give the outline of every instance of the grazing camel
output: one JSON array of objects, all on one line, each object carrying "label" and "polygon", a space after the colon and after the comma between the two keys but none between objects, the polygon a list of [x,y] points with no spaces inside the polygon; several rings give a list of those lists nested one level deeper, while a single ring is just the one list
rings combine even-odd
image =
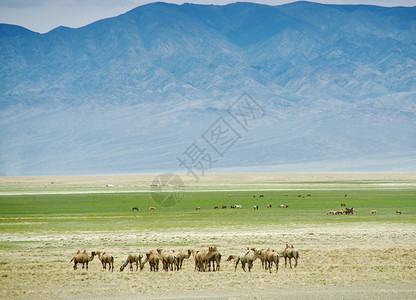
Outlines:
[{"label": "grazing camel", "polygon": [[291,259],[294,258],[295,260],[295,268],[296,268],[298,263],[299,253],[294,247],[293,245],[289,246],[290,245],[286,244],[286,248],[283,253],[283,256],[285,260],[285,267],[287,267],[287,259],[289,259],[290,268],[292,268]]},{"label": "grazing camel", "polygon": [[273,262],[276,266],[276,272],[278,272],[279,258],[279,253],[273,250],[268,249],[266,253],[265,254],[265,272],[268,268],[271,274],[272,272]]},{"label": "grazing camel", "polygon": [[231,255],[230,256],[227,261],[229,261],[233,259],[236,260],[235,268],[235,272],[236,270],[239,262],[241,261],[242,268],[246,273],[245,266],[247,263],[248,267],[249,273],[253,267],[253,262],[259,257],[260,253],[261,252],[253,248],[252,249],[248,249],[243,251],[239,256],[235,256]]},{"label": "grazing camel", "polygon": [[126,260],[122,266],[120,268],[120,272],[122,272],[127,265],[128,264],[130,264],[130,270],[133,271],[133,263],[136,263],[136,272],[138,269],[139,262],[141,266],[141,260],[143,257],[143,255],[138,255],[138,256],[133,254],[129,254]]},{"label": "grazing camel", "polygon": [[175,269],[178,271],[182,269],[182,267],[184,259],[189,259],[191,255],[191,250],[187,249],[189,250],[187,252],[183,251],[182,250],[177,253],[175,257]]},{"label": "grazing camel", "polygon": [[375,210],[371,210],[370,213],[372,214],[376,214],[378,212]]},{"label": "grazing camel", "polygon": [[156,211],[156,207],[149,207],[149,211],[153,211],[152,210]]},{"label": "grazing camel", "polygon": [[97,251],[96,254],[101,262],[104,270],[105,268],[106,270],[107,263],[109,266],[109,271],[113,271],[114,267],[114,257],[107,254],[106,253],[106,252],[101,253],[101,251]]},{"label": "grazing camel", "polygon": [[400,214],[401,216],[402,212],[403,211],[398,210],[396,210],[396,214]]},{"label": "grazing camel", "polygon": [[94,259],[94,256],[97,254],[93,251],[92,253],[91,251],[91,256],[88,256],[88,255],[85,250],[82,253],[78,250],[76,255],[72,258],[70,262],[74,261],[74,265],[73,267],[75,271],[77,269],[77,265],[78,263],[82,263],[82,267],[84,270],[84,263],[86,266],[86,270],[88,270],[88,263]]},{"label": "grazing camel", "polygon": [[176,260],[175,255],[175,251],[173,250],[167,250],[157,249],[160,258],[162,262],[163,269],[166,271],[170,270],[173,271],[173,268]]},{"label": "grazing camel", "polygon": [[143,269],[145,264],[148,262],[150,267],[150,271],[153,272],[151,271],[157,272],[159,269],[159,262],[160,260],[158,251],[152,250],[148,253],[146,253],[146,257],[142,264],[141,262],[140,270],[142,270]]}]

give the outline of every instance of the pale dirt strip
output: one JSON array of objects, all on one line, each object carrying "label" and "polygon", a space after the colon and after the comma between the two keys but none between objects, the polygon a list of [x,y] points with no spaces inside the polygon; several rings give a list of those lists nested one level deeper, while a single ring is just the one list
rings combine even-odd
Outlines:
[{"label": "pale dirt strip", "polygon": [[[332,188],[327,188],[316,186],[314,186],[310,185],[303,185],[298,188],[266,188],[262,186],[257,187],[251,185],[244,189],[231,187],[226,189],[217,189],[215,188],[211,189],[185,188],[184,192],[237,192],[254,191],[258,192],[277,191],[330,191],[361,190],[378,189],[387,190],[410,189],[416,189],[416,184],[377,184],[355,185],[346,185],[341,188],[339,184]],[[38,195],[60,195],[83,194],[103,194],[126,193],[151,193],[151,189],[131,190],[114,190],[105,189],[99,190],[90,191],[92,190],[74,191],[57,191],[15,192],[0,192],[0,196]],[[165,193],[171,193],[167,188]]]}]

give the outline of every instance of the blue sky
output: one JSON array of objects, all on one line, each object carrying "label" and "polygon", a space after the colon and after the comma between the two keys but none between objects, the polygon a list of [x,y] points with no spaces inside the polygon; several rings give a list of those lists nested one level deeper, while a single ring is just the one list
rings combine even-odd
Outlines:
[{"label": "blue sky", "polygon": [[[119,15],[138,6],[156,1],[136,0],[34,0],[0,0],[0,23],[16,24],[37,32],[43,33],[51,30],[59,26],[77,27],[81,27],[98,20]],[[383,6],[416,6],[416,0],[323,0],[314,2],[333,4],[363,4]],[[182,4],[183,2],[202,4],[214,4],[223,5],[229,3],[237,2],[238,1],[216,0],[195,0],[185,1],[172,0],[163,2]],[[249,2],[261,3],[271,5],[276,5],[288,3],[296,1],[274,0],[254,0]]]}]

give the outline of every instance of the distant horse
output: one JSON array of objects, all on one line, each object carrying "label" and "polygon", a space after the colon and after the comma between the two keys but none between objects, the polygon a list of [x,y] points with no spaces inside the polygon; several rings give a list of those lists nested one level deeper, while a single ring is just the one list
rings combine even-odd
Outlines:
[{"label": "distant horse", "polygon": [[132,211],[138,211],[140,210],[136,207],[134,207],[133,206]]}]

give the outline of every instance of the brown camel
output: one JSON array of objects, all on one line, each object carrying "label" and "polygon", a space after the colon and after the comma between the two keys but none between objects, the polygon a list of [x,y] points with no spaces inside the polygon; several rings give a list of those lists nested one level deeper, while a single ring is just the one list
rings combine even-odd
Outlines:
[{"label": "brown camel", "polygon": [[276,266],[276,272],[278,272],[279,259],[279,255],[276,251],[268,249],[265,255],[265,260],[266,264],[265,266],[265,270],[269,269],[270,273],[272,273],[273,262]]},{"label": "brown camel", "polygon": [[162,262],[163,269],[166,271],[170,270],[173,271],[174,264],[176,259],[175,258],[175,251],[171,250],[167,250],[157,249],[160,258]]},{"label": "brown camel", "polygon": [[70,262],[74,261],[74,265],[73,267],[75,271],[77,269],[77,265],[78,263],[82,263],[82,267],[84,270],[84,265],[86,265],[86,270],[88,270],[88,263],[94,259],[94,256],[97,254],[93,251],[92,253],[91,251],[91,256],[88,256],[88,255],[85,250],[82,253],[78,250],[76,255],[72,258]]},{"label": "brown camel", "polygon": [[263,249],[259,251],[261,252],[260,253],[258,258],[260,259],[262,264],[262,268],[265,269],[266,255],[267,251],[271,249]]},{"label": "brown camel", "polygon": [[182,269],[182,267],[184,259],[189,259],[191,255],[191,250],[187,249],[189,250],[186,252],[181,250],[176,254],[175,265],[175,269],[178,271]]},{"label": "brown camel", "polygon": [[295,260],[295,268],[296,268],[298,263],[299,253],[294,247],[293,245],[289,246],[287,243],[284,251],[283,252],[283,256],[285,260],[285,267],[287,267],[287,259],[289,259],[290,268],[292,268],[291,259],[294,258]]},{"label": "brown camel", "polygon": [[130,270],[133,271],[133,263],[136,263],[136,272],[138,269],[139,262],[141,266],[141,260],[143,257],[143,255],[139,255],[129,254],[128,257],[124,263],[120,268],[120,272],[122,272],[127,265],[128,264],[130,264]]},{"label": "brown camel", "polygon": [[222,255],[219,252],[216,247],[213,247],[214,251],[213,255],[212,256],[209,260],[208,265],[208,271],[211,271],[211,263],[212,265],[212,271],[219,271],[220,269],[220,264]]},{"label": "brown camel", "polygon": [[146,253],[146,257],[143,263],[141,263],[140,271],[141,270],[142,270],[147,262],[149,262],[150,270],[151,271],[155,271],[155,272],[159,270],[159,262],[160,260],[158,251],[152,250],[148,253]]},{"label": "brown camel", "polygon": [[109,266],[109,271],[113,271],[114,267],[114,257],[110,255],[106,254],[106,252],[101,253],[101,251],[97,251],[96,255],[97,255],[102,264],[104,270],[105,268],[106,270],[107,263]]},{"label": "brown camel", "polygon": [[216,247],[209,247],[208,250],[204,249],[196,251],[195,250],[191,250],[192,255],[194,256],[195,264],[195,269],[193,270],[197,271],[196,270],[205,272],[210,259],[211,259],[214,254],[215,251],[217,251]]}]

